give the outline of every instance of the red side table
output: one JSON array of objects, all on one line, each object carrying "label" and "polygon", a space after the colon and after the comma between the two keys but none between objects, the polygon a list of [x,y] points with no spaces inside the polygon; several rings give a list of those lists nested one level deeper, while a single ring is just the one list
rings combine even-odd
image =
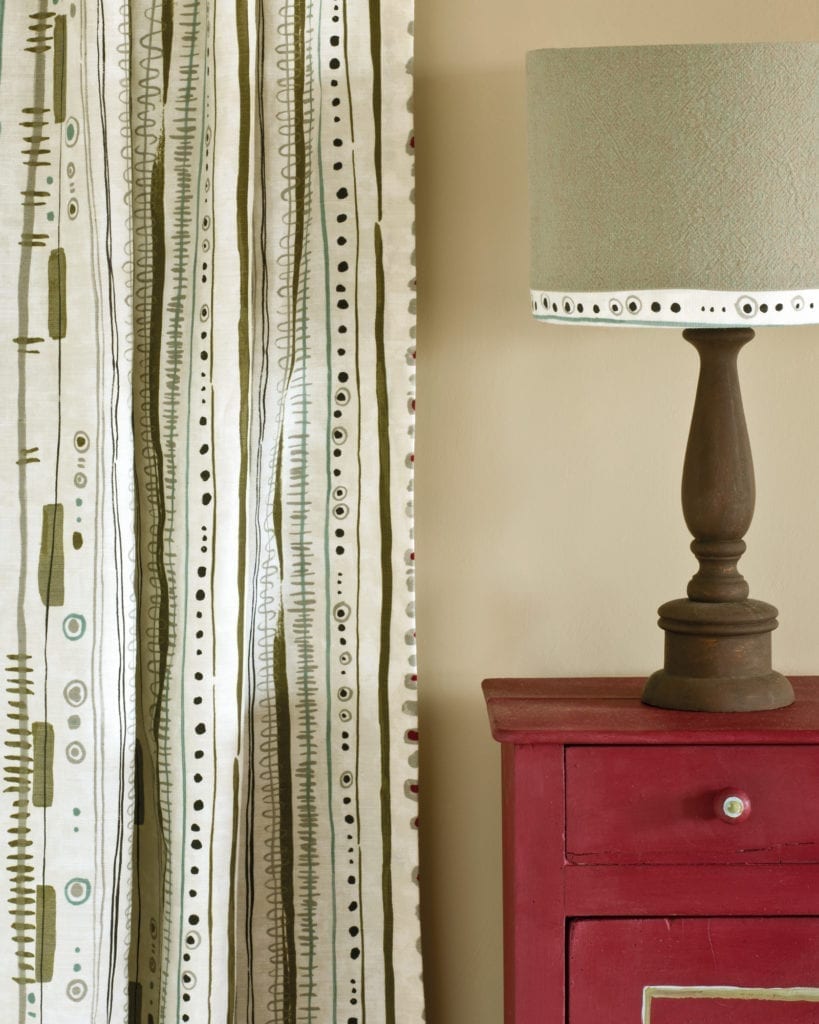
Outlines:
[{"label": "red side table", "polygon": [[640,704],[643,679],[490,679],[483,684],[493,735],[502,745],[504,877],[505,1024],[817,1024],[819,1020],[819,677],[793,679],[798,702],[788,709],[761,713],[716,715],[661,710]]}]

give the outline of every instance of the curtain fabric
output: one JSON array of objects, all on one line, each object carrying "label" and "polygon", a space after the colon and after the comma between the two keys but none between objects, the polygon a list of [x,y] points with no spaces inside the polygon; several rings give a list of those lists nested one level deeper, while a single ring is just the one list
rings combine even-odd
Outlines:
[{"label": "curtain fabric", "polygon": [[0,925],[0,1005],[6,1022],[411,1024],[423,1017],[417,923],[415,670],[412,531],[414,376],[410,0],[30,0],[0,3],[0,323],[2,574],[3,739],[4,918]]}]

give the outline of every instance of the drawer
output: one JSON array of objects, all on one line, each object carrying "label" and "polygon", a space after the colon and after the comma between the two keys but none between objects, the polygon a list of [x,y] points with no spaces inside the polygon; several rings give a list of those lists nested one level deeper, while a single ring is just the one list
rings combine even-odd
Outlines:
[{"label": "drawer", "polygon": [[726,918],[621,919],[573,921],[568,934],[569,1024],[693,1024],[815,1024],[819,1017],[819,921],[801,918],[759,919]]},{"label": "drawer", "polygon": [[[812,745],[776,746],[680,746],[570,747],[566,749],[566,857],[571,864],[819,863],[819,749]],[[725,819],[719,815],[719,793],[746,794],[750,810],[738,820]]]}]

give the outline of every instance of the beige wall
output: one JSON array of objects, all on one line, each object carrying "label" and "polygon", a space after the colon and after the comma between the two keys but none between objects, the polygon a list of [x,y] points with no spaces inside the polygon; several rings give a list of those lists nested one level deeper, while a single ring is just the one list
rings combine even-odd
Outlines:
[{"label": "beige wall", "polygon": [[[422,770],[422,913],[429,1024],[498,1024],[502,1021],[499,754],[488,733],[479,685],[483,676],[646,674],[660,664],[662,644],[654,613],[659,602],[681,595],[694,567],[679,506],[679,478],[696,374],[695,353],[672,331],[615,331],[537,326],[528,316],[523,53],[542,46],[816,39],[819,35],[817,0],[629,0],[416,0],[416,107],[418,236],[418,426],[417,461],[418,643],[421,690]],[[740,360],[757,473],[757,510],[743,567],[753,595],[778,605],[782,624],[774,638],[775,666],[789,673],[819,672],[819,328],[762,331]]]}]

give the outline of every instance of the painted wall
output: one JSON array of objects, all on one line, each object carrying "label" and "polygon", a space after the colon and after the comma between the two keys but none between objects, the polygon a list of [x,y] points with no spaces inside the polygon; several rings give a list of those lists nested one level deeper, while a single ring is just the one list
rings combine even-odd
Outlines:
[{"label": "painted wall", "polygon": [[[540,327],[529,319],[523,58],[526,49],[554,46],[817,39],[819,35],[819,3],[811,0],[688,0],[684,3],[600,0],[416,0],[416,92],[418,283],[417,556],[422,755],[422,915],[429,1024],[499,1024],[502,1018],[499,752],[489,736],[479,684],[484,676],[646,675],[662,662],[662,637],[654,613],[661,601],[681,595],[694,566],[679,505],[680,472],[696,377],[696,353],[674,331]],[[819,673],[819,328],[762,331],[740,358],[744,395],[757,472],[757,511],[741,567],[755,596],[779,606],[781,626],[774,636],[775,666],[786,673]]]}]

